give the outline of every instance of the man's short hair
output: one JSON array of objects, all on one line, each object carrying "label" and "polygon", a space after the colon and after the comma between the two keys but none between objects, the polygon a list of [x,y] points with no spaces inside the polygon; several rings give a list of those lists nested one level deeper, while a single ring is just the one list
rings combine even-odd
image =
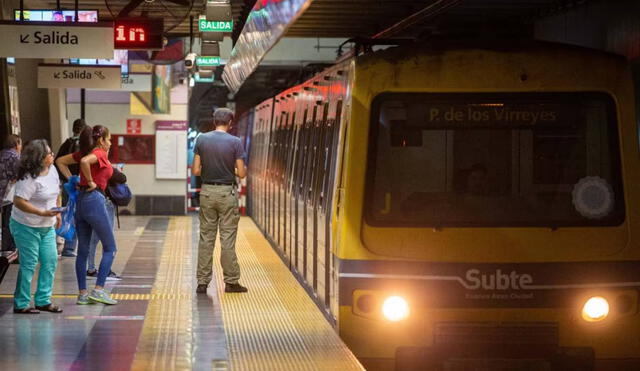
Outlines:
[{"label": "man's short hair", "polygon": [[234,118],[234,114],[232,110],[227,108],[217,108],[213,114],[213,121],[215,126],[229,125],[233,120]]},{"label": "man's short hair", "polygon": [[86,125],[86,123],[84,119],[76,119],[73,123],[72,129],[74,134],[77,135],[83,130]]}]

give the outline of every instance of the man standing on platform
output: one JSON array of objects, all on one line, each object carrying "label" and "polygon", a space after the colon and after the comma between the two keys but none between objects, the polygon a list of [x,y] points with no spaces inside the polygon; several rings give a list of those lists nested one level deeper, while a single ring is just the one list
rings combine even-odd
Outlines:
[{"label": "man standing on platform", "polygon": [[235,249],[238,225],[240,218],[236,183],[236,175],[243,179],[246,175],[244,160],[245,155],[240,139],[228,133],[234,117],[233,111],[226,108],[215,109],[213,116],[214,131],[202,134],[197,139],[194,150],[194,158],[192,170],[193,175],[200,175],[202,179],[202,186],[200,194],[200,232],[198,250],[197,293],[205,293],[212,278],[213,253],[218,227],[220,231],[221,261],[225,285],[225,292],[248,292],[247,288],[239,284],[240,272]]}]

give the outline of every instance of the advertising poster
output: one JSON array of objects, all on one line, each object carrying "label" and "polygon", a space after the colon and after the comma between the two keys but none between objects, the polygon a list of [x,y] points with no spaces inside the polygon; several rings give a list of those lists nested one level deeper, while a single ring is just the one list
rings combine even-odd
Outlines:
[{"label": "advertising poster", "polygon": [[154,68],[153,78],[152,101],[153,113],[160,114],[170,114],[170,102],[171,80],[171,66],[167,65],[156,65]]}]

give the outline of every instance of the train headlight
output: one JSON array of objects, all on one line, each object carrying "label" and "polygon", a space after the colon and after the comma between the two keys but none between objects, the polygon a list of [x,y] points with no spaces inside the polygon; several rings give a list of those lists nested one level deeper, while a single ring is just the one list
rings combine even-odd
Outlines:
[{"label": "train headlight", "polygon": [[588,299],[585,303],[582,310],[582,316],[585,321],[590,322],[596,322],[604,320],[608,316],[609,312],[609,304],[607,300],[602,297],[596,296]]},{"label": "train headlight", "polygon": [[399,296],[390,296],[385,299],[382,306],[382,312],[385,318],[391,321],[397,322],[406,319],[409,315],[409,305],[407,301],[403,298]]}]

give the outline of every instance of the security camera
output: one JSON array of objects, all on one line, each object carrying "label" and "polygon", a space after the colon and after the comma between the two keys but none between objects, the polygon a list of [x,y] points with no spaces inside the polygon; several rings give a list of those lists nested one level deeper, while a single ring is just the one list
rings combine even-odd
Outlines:
[{"label": "security camera", "polygon": [[187,69],[190,69],[194,67],[197,54],[195,53],[190,53],[185,57],[184,64]]}]

